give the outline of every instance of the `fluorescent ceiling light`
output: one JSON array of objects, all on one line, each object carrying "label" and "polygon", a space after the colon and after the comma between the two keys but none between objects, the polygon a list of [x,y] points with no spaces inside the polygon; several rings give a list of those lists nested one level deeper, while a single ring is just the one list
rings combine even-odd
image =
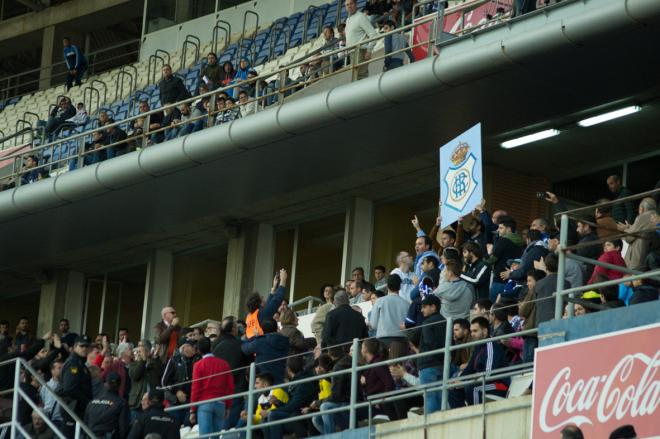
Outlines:
[{"label": "fluorescent ceiling light", "polygon": [[522,145],[537,141],[558,135],[561,131],[554,129],[549,129],[535,133],[503,142],[501,144],[502,147],[506,149],[514,148]]},{"label": "fluorescent ceiling light", "polygon": [[579,121],[578,125],[582,127],[588,127],[605,122],[628,115],[633,114],[641,110],[641,106],[630,106],[617,110],[613,111],[589,118]]}]

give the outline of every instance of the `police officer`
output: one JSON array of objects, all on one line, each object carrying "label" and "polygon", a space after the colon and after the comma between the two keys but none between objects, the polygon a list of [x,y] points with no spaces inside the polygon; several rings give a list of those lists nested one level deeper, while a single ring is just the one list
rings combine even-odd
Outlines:
[{"label": "police officer", "polygon": [[105,389],[99,396],[91,401],[88,405],[85,414],[85,423],[92,431],[96,435],[100,438],[111,438],[121,439],[125,438],[128,432],[129,422],[129,414],[127,403],[117,394],[121,383],[121,378],[119,374],[115,372],[110,372],[106,378]]},{"label": "police officer", "polygon": [[151,389],[148,394],[149,402],[149,407],[137,418],[130,431],[127,439],[141,439],[150,434],[156,433],[163,439],[180,439],[180,434],[179,425],[174,418],[169,413],[165,413],[163,409],[164,391],[156,389]]},{"label": "police officer", "polygon": [[[75,339],[73,351],[66,361],[63,366],[61,379],[62,383],[61,390],[61,395],[70,408],[72,408],[76,415],[82,419],[84,416],[87,405],[92,398],[92,385],[91,376],[86,366],[86,361],[90,346],[90,340],[88,336],[84,335],[80,335]],[[75,434],[75,422],[64,409],[62,412],[63,422],[62,432],[71,439]]]}]

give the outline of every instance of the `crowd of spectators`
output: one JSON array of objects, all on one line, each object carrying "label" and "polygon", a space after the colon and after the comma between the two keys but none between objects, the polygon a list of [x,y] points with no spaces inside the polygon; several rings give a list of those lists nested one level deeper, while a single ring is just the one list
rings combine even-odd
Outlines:
[{"label": "crowd of spectators", "polygon": [[[326,413],[351,403],[351,374],[301,383],[300,379],[351,368],[354,360],[363,365],[443,349],[447,335],[454,346],[508,334],[512,337],[451,351],[450,379],[481,373],[486,375],[485,385],[468,383],[449,391],[449,403],[452,408],[481,403],[487,394],[505,396],[510,383],[507,378],[487,379],[491,372],[510,365],[533,362],[537,339],[534,335],[514,336],[554,318],[553,294],[557,287],[559,234],[554,223],[539,217],[523,228],[503,210],[488,211],[483,201],[473,212],[448,228],[440,229],[440,217],[427,235],[416,216],[410,221],[415,232],[414,255],[402,250],[389,274],[383,265],[375,265],[372,281],[361,267],[356,267],[344,285],[323,284],[320,291],[325,303],[318,307],[310,326],[315,337],[306,338],[297,327],[298,319],[285,297],[289,273],[280,269],[266,298],[255,292],[246,299],[245,317],[227,316],[202,328],[185,327],[172,307],[162,308],[162,320],[155,324],[153,340],[134,340],[124,327],[112,343],[108,334],[98,334],[93,341],[88,336],[71,333],[67,319],[62,319],[56,331],[36,338],[26,317],[19,320],[14,332],[7,321],[0,321],[0,360],[24,357],[39,372],[48,390],[26,372],[20,387],[69,438],[76,428],[69,413],[57,405],[50,388],[100,437],[139,438],[155,432],[162,437],[179,437],[181,428],[198,425],[199,435],[224,431],[223,437],[244,437],[231,429],[245,427],[249,415],[266,438],[279,438],[290,432],[301,438],[348,428],[348,412]],[[647,272],[660,266],[660,220],[654,198],[645,198],[621,204],[625,209],[615,209],[603,204],[572,223],[568,251],[610,264]],[[378,365],[360,372],[358,402],[387,392],[440,382],[443,377],[444,354],[436,353],[410,361],[399,361],[388,366]],[[590,289],[573,300],[575,316],[658,299],[660,281],[649,279]],[[372,421],[403,419],[411,413],[433,413],[441,408],[440,391],[431,390],[424,399],[414,394],[398,401],[373,403]],[[596,266],[567,259],[565,289],[628,276],[608,266]],[[19,403],[19,421],[42,437],[53,437],[48,426],[24,400]],[[239,396],[217,400],[249,389],[247,368],[256,363],[256,404],[248,414],[246,398]],[[607,180],[615,200],[628,194],[617,175]],[[0,390],[11,389],[14,372],[7,367],[0,369]],[[562,200],[548,191],[544,195],[553,210],[564,211]],[[311,412],[312,419],[268,424]],[[4,416],[11,407],[9,400],[0,398]],[[362,340],[358,351],[350,350],[354,338]],[[372,303],[367,317],[361,308],[364,302]],[[370,414],[358,409],[358,420]],[[164,407],[183,408],[165,412]],[[620,231],[630,232],[620,240]],[[270,391],[258,391],[275,385]]]}]

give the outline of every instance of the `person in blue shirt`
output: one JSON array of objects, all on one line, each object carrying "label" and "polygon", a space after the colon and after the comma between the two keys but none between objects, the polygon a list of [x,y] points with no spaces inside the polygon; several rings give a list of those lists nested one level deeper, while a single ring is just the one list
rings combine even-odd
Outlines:
[{"label": "person in blue shirt", "polygon": [[63,37],[63,56],[67,71],[66,83],[67,91],[72,87],[74,82],[76,86],[81,86],[81,80],[87,68],[87,61],[84,55],[78,46],[71,43],[71,39],[68,37]]}]

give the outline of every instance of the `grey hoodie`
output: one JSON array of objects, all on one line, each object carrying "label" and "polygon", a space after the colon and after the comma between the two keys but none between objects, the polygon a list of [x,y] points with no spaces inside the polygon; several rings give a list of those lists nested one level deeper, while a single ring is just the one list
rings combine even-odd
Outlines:
[{"label": "grey hoodie", "polygon": [[441,304],[440,313],[444,318],[452,317],[453,319],[462,318],[469,318],[470,308],[474,299],[475,295],[472,285],[461,279],[455,281],[440,283],[439,287],[432,293],[441,299]]}]

